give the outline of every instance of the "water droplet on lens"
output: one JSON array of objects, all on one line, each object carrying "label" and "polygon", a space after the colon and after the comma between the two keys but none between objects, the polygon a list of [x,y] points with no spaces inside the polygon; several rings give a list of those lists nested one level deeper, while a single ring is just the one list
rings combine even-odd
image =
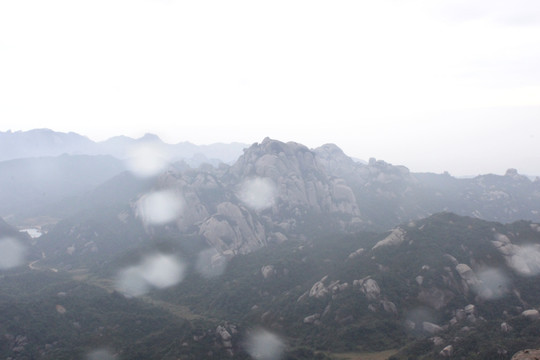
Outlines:
[{"label": "water droplet on lens", "polygon": [[172,221],[179,217],[184,206],[184,201],[181,196],[170,190],[161,190],[144,195],[137,201],[137,216],[142,219],[144,224],[162,225]]},{"label": "water droplet on lens", "polygon": [[13,268],[24,264],[26,255],[26,247],[16,240],[11,238],[4,238],[0,240],[0,270]]},{"label": "water droplet on lens", "polygon": [[255,179],[246,180],[242,185],[238,194],[241,201],[247,206],[257,211],[263,210],[273,206],[277,192],[276,186],[271,179],[265,178],[253,178]]},{"label": "water droplet on lens", "polygon": [[225,270],[227,263],[227,258],[223,255],[219,253],[215,248],[211,248],[202,251],[198,254],[196,263],[195,267],[198,272],[205,277],[209,278],[218,276],[222,275]]},{"label": "water droplet on lens", "polygon": [[120,270],[116,279],[116,289],[125,294],[131,296],[140,296],[148,292],[152,287],[161,289],[176,285],[184,279],[186,266],[182,261],[171,255],[156,254],[145,258],[137,265]]},{"label": "water droplet on lens", "polygon": [[282,340],[276,335],[260,328],[249,335],[246,344],[246,350],[255,360],[276,360],[281,359],[285,346]]},{"label": "water droplet on lens", "polygon": [[126,161],[127,168],[137,176],[142,177],[149,177],[157,175],[164,170],[168,163],[168,157],[165,151],[161,147],[156,144],[149,144],[147,143],[134,146],[128,152],[128,158]]}]

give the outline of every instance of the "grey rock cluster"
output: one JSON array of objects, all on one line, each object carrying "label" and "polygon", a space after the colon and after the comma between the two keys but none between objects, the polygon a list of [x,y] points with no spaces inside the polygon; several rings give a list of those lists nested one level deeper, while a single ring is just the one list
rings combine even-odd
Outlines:
[{"label": "grey rock cluster", "polygon": [[195,232],[219,252],[223,254],[245,254],[265,246],[272,242],[282,242],[287,240],[287,234],[295,234],[300,222],[312,216],[321,216],[333,214],[347,217],[348,222],[335,222],[346,231],[348,224],[358,223],[360,214],[354,192],[344,179],[329,175],[315,153],[304,146],[296,143],[284,143],[266,138],[261,144],[255,144],[248,148],[233,166],[217,169],[177,171],[172,168],[160,177],[157,186],[158,190],[168,190],[182,197],[184,204],[183,209],[175,221],[178,231],[184,233]]}]

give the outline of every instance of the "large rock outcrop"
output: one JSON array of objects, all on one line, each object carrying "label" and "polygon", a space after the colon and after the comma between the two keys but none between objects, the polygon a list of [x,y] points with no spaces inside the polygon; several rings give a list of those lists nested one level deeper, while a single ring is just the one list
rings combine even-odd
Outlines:
[{"label": "large rock outcrop", "polygon": [[199,233],[216,249],[220,252],[225,252],[229,251],[234,254],[239,253],[247,253],[260,248],[266,244],[266,236],[264,226],[259,222],[254,219],[248,210],[230,202],[226,202],[218,204],[216,213],[207,219],[201,224]]},{"label": "large rock outcrop", "polygon": [[327,213],[338,212],[353,216],[358,216],[359,212],[356,198],[352,190],[343,179],[329,176],[317,158],[315,153],[303,145],[292,142],[285,143],[267,138],[260,144],[255,144],[248,148],[231,169],[230,173],[240,182],[247,178],[259,177],[271,179],[277,188],[275,204],[272,209],[272,214],[275,216],[296,211],[306,210],[317,213]]},{"label": "large rock outcrop", "polygon": [[524,350],[517,352],[519,353],[514,354],[511,360],[539,360],[540,358],[540,350],[536,349],[526,349],[528,350]]},{"label": "large rock outcrop", "polygon": [[328,175],[313,151],[298,143],[285,143],[266,138],[261,144],[255,144],[248,148],[233,167],[207,168],[192,170],[181,167],[172,167],[159,178],[157,185],[159,191],[165,190],[175,194],[182,200],[182,209],[175,218],[174,222],[179,232],[197,234],[219,252],[228,254],[247,253],[265,246],[270,242],[281,242],[287,240],[289,235],[300,231],[296,227],[312,218],[334,214],[338,220],[334,220],[334,225],[343,231],[360,222],[357,201],[353,191],[344,179]]}]

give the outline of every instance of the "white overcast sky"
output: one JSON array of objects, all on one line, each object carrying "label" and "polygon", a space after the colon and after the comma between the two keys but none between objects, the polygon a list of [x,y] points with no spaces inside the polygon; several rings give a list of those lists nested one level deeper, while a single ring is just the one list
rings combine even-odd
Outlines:
[{"label": "white overcast sky", "polygon": [[120,134],[137,137],[151,131],[170,143],[185,141],[201,144],[217,142],[260,142],[266,136],[284,141],[297,141],[312,148],[332,141],[349,155],[366,160],[371,157],[406,166],[413,171],[449,172],[454,175],[503,172],[512,166],[523,174],[540,175],[540,0],[459,0],[287,1],[68,0],[0,0],[0,131],[49,127],[57,131],[73,131],[99,141]]}]

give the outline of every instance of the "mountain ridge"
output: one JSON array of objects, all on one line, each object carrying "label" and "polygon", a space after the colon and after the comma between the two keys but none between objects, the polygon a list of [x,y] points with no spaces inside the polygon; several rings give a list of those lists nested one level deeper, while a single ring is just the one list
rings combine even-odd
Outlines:
[{"label": "mountain ridge", "polygon": [[67,133],[59,132],[44,128],[25,131],[12,131],[0,132],[0,161],[31,157],[58,156],[63,154],[80,155],[111,155],[120,159],[128,159],[132,147],[142,144],[150,144],[162,148],[172,155],[172,160],[186,159],[190,160],[197,156],[204,156],[200,160],[191,160],[198,164],[205,161],[212,162],[219,160],[226,163],[232,162],[240,155],[242,149],[247,145],[235,142],[230,144],[217,143],[206,145],[196,145],[189,142],[179,142],[175,144],[168,144],[162,141],[157,135],[148,133],[137,139],[124,136],[115,136],[103,141],[96,142],[85,136],[72,132]]},{"label": "mountain ridge", "polygon": [[[121,249],[110,245],[112,234],[131,233],[143,242],[153,238],[190,239],[198,247],[209,247],[224,261],[238,254],[246,254],[273,244],[339,232],[375,231],[379,232],[441,212],[450,212],[505,223],[521,220],[540,221],[540,213],[534,212],[540,196],[540,184],[510,171],[506,176],[490,175],[469,179],[457,179],[445,174],[416,174],[403,167],[372,159],[366,164],[357,163],[345,155],[334,144],[313,150],[294,142],[285,143],[267,138],[250,146],[233,166],[191,168],[182,163],[171,164],[161,175],[150,179],[138,179],[132,176],[115,177],[113,188],[97,188],[87,200],[79,199],[78,203],[85,205],[85,215],[78,218],[76,205],[70,205],[73,214],[53,235],[63,240],[63,246],[54,250],[55,255],[71,266],[76,266],[89,240],[74,224],[89,222],[99,225],[102,213],[119,220],[108,221],[111,232],[97,232],[98,236],[91,236],[97,250],[96,256],[114,257]],[[172,214],[161,220],[152,215],[151,205],[156,202],[166,209],[170,209]],[[336,163],[332,163],[332,156],[327,156],[328,151],[342,153]],[[65,257],[65,249],[73,247],[75,252]],[[105,254],[100,251],[106,248],[110,249]],[[116,197],[115,189],[122,189]]]}]

